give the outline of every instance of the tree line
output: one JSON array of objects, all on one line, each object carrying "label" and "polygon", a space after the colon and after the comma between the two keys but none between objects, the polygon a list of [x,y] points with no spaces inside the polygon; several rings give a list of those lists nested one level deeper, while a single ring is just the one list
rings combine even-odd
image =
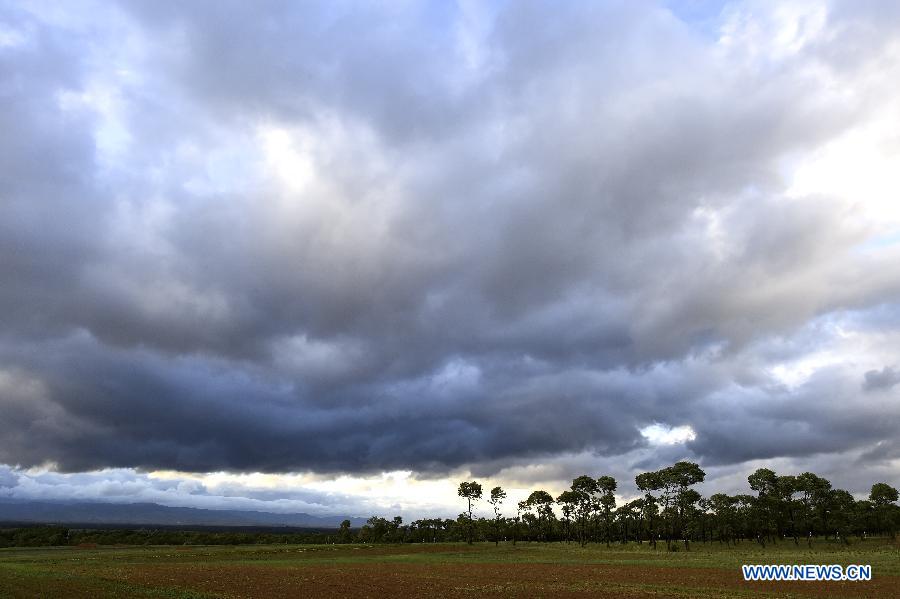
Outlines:
[{"label": "tree line", "polygon": [[[767,468],[758,469],[747,478],[751,493],[731,495],[719,492],[704,498],[693,486],[705,480],[705,472],[695,463],[682,461],[660,470],[638,474],[635,481],[640,497],[619,505],[616,498],[617,482],[612,476],[579,476],[555,498],[545,490],[535,490],[524,500],[509,506],[506,491],[497,485],[486,494],[478,481],[461,481],[456,492],[466,508],[455,518],[424,518],[406,524],[400,516],[389,519],[374,515],[360,528],[354,530],[346,519],[339,529],[277,533],[225,531],[154,530],[97,530],[42,526],[0,529],[0,547],[24,546],[113,544],[144,545],[284,544],[485,542],[547,542],[623,544],[634,542],[672,550],[689,550],[692,542],[717,542],[728,546],[750,541],[764,546],[780,542],[811,545],[818,540],[846,543],[873,536],[894,536],[900,522],[897,489],[883,482],[874,484],[867,499],[856,500],[848,491],[834,488],[828,480],[810,472],[794,475],[779,475]],[[480,501],[488,503],[490,516],[476,516],[475,511]]]},{"label": "tree line", "polygon": [[0,528],[0,547],[85,546],[108,545],[222,545],[275,544],[333,544],[343,540],[335,529],[325,530],[282,532],[207,531],[146,528],[136,529],[84,529],[53,525],[35,525]]},{"label": "tree line", "polygon": [[[749,541],[765,546],[770,543],[785,542],[812,545],[818,538],[849,544],[853,538],[888,535],[893,538],[900,521],[897,489],[885,483],[874,483],[867,499],[857,500],[846,490],[833,488],[829,480],[807,471],[798,475],[781,475],[762,467],[747,478],[752,493],[732,495],[717,493],[705,498],[693,487],[704,481],[706,474],[697,463],[682,461],[660,470],[638,474],[634,480],[641,496],[620,506],[616,499],[617,481],[612,476],[579,476],[556,499],[546,490],[537,490],[513,506],[505,506],[506,492],[498,485],[486,495],[479,481],[460,482],[457,495],[465,501],[465,510],[455,519],[420,519],[406,525],[399,515],[391,520],[374,516],[358,531],[350,531],[348,520],[341,530],[341,542],[439,542],[443,541],[492,542],[552,541],[586,543],[648,543],[655,548],[663,542],[667,550],[689,549],[692,542],[716,542],[730,546]],[[491,517],[474,517],[474,507],[484,499],[492,511]]]}]

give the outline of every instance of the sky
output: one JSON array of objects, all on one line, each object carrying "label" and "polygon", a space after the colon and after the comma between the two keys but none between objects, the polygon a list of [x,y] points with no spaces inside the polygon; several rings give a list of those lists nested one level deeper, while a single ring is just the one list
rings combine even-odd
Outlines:
[{"label": "sky", "polygon": [[193,1],[0,1],[0,499],[85,500],[360,515],[453,516],[463,509],[455,486],[471,478],[510,489],[510,503],[541,487],[557,495],[579,474],[616,476],[621,499],[634,495],[634,474],[685,459],[700,463],[708,475],[701,491],[747,492],[746,475],[762,465],[783,474],[813,471],[860,496],[876,481],[900,484],[900,4],[891,0],[826,1],[376,2]]}]

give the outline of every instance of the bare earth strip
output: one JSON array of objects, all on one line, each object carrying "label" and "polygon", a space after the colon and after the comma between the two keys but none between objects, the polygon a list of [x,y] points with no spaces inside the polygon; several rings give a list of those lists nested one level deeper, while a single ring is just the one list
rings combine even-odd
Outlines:
[{"label": "bare earth strip", "polygon": [[144,566],[123,572],[126,581],[137,585],[173,587],[198,590],[229,597],[255,598],[278,597],[473,597],[477,596],[498,597],[722,597],[764,595],[780,597],[900,597],[900,577],[888,576],[865,582],[748,583],[742,580],[739,573],[713,568],[673,568],[631,565],[515,564],[415,564],[371,563],[365,564],[318,565],[314,567],[265,567],[242,564],[207,566],[175,565]]}]

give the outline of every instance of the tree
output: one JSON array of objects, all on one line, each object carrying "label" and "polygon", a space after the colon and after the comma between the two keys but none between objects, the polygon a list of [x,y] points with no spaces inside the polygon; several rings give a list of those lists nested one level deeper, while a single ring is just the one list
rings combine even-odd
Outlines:
[{"label": "tree", "polygon": [[736,533],[735,526],[735,507],[737,503],[737,499],[726,494],[720,493],[716,493],[711,496],[709,500],[710,509],[713,513],[714,523],[720,543],[724,541],[727,546],[729,539],[734,545]]},{"label": "tree", "polygon": [[622,533],[622,545],[627,544],[629,535],[629,524],[635,520],[641,512],[643,500],[638,499],[627,503],[620,507],[616,511],[616,516],[620,524]]},{"label": "tree", "polygon": [[413,525],[418,532],[418,537],[421,542],[429,542],[433,543],[437,541],[438,531],[443,532],[443,520],[439,519],[421,519],[414,522]]},{"label": "tree", "polygon": [[790,525],[791,532],[795,545],[798,545],[797,524],[797,518],[798,506],[797,502],[793,497],[799,490],[798,476],[788,475],[777,477],[776,486],[776,491],[783,511],[786,512],[788,521]]},{"label": "tree", "polygon": [[478,501],[482,496],[482,486],[475,480],[470,482],[460,482],[458,489],[458,496],[466,499],[468,503],[468,543],[472,544],[473,521],[472,516],[472,508],[473,502]]},{"label": "tree", "polygon": [[522,513],[527,510],[527,506],[525,500],[517,502],[517,506],[516,515],[514,518],[513,541],[514,547],[517,543],[519,531],[519,525],[522,519]]},{"label": "tree", "polygon": [[405,529],[402,526],[402,517],[396,515],[389,524],[389,536],[391,541],[398,543],[403,542],[404,532]]},{"label": "tree", "polygon": [[757,499],[756,503],[757,517],[754,519],[757,525],[757,539],[763,544],[765,538],[775,536],[772,528],[776,521],[777,483],[777,476],[774,471],[766,468],[760,468],[747,477],[751,490],[757,491]]},{"label": "tree", "polygon": [[503,501],[507,496],[506,492],[500,487],[498,486],[491,489],[490,496],[488,500],[492,507],[495,515],[494,522],[495,546],[499,544],[501,518],[500,507]]},{"label": "tree", "polygon": [[898,501],[898,490],[885,483],[877,483],[872,486],[869,498],[873,505],[880,530],[887,530],[893,540],[894,537],[893,518],[892,512],[896,506],[893,505]]},{"label": "tree", "polygon": [[702,511],[698,505],[702,500],[700,493],[693,489],[689,488],[679,495],[680,532],[684,542],[686,550],[690,550],[689,541],[697,536],[697,532],[702,515]]},{"label": "tree", "polygon": [[656,535],[654,526],[655,518],[658,513],[658,498],[651,492],[661,490],[663,486],[660,472],[647,472],[639,474],[635,477],[635,482],[638,489],[645,493],[644,498],[644,507],[645,517],[647,521],[649,540],[654,549],[656,548]]},{"label": "tree", "polygon": [[351,524],[350,520],[346,519],[341,522],[340,526],[339,535],[341,543],[349,543],[351,539],[351,534],[350,530]]},{"label": "tree", "polygon": [[521,516],[521,521],[524,525],[524,538],[529,542],[533,540],[539,532],[539,527],[538,516],[535,512],[536,506],[532,503],[530,503],[526,500],[519,502],[519,512]]},{"label": "tree", "polygon": [[797,476],[797,489],[802,493],[801,504],[803,508],[803,514],[806,525],[808,546],[811,546],[813,534],[818,531],[827,531],[828,505],[831,493],[831,482],[810,472],[805,472]]},{"label": "tree", "polygon": [[572,481],[571,489],[577,498],[575,513],[577,518],[579,531],[579,538],[581,546],[585,546],[587,542],[587,524],[591,518],[594,507],[594,495],[598,492],[597,481],[591,477],[583,474]]},{"label": "tree", "polygon": [[367,521],[360,531],[360,537],[363,542],[384,542],[390,529],[390,523],[385,518],[377,516],[372,516]]},{"label": "tree", "polygon": [[878,531],[879,527],[877,521],[874,504],[868,500],[855,501],[853,508],[852,525],[853,531],[861,541],[868,536],[868,531]]},{"label": "tree", "polygon": [[661,503],[660,515],[666,540],[667,550],[671,550],[671,543],[673,536],[677,535],[678,517],[679,512],[678,505],[679,477],[674,465],[655,472],[645,473],[636,477],[636,482],[640,488],[647,485],[654,485],[647,490],[655,490],[662,491],[658,499]]},{"label": "tree", "polygon": [[747,477],[747,482],[750,483],[750,488],[756,491],[756,503],[757,517],[755,521],[757,525],[757,538],[763,543],[766,537],[775,536],[771,526],[775,523],[775,496],[778,477],[775,472],[766,468],[759,468],[754,473]]},{"label": "tree", "polygon": [[571,520],[572,516],[576,511],[576,507],[578,503],[578,496],[573,490],[566,490],[557,497],[556,502],[561,505],[561,509],[565,526],[565,537],[567,544],[571,538]]},{"label": "tree", "polygon": [[552,506],[554,502],[553,497],[547,492],[543,490],[539,490],[531,493],[526,501],[526,505],[535,510],[537,517],[537,524],[539,540],[545,541],[548,540],[553,518]]},{"label": "tree", "polygon": [[[694,512],[693,506],[699,498],[699,494],[689,488],[705,479],[705,472],[695,463],[684,461],[680,461],[672,466],[663,470],[663,478],[667,497],[671,496],[669,488],[674,488],[674,493],[671,499],[674,503],[672,516],[674,520],[673,533],[677,536],[681,536],[691,525]],[[685,545],[685,549],[689,550],[689,535],[683,535]]]},{"label": "tree", "polygon": [[605,527],[605,541],[608,548],[610,545],[612,513],[615,509],[616,505],[615,497],[614,493],[617,488],[617,482],[612,476],[601,476],[596,479],[597,488],[600,493],[599,503],[602,511]]},{"label": "tree", "polygon": [[835,537],[846,545],[849,544],[849,537],[852,531],[853,519],[856,505],[856,501],[850,493],[845,490],[839,489],[835,489],[831,491],[829,502],[829,508],[833,515],[832,520],[832,526],[835,531]]}]

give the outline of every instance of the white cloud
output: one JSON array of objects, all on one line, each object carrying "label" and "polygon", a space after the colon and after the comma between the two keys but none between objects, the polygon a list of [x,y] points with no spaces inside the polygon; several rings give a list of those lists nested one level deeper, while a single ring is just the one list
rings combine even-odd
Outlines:
[{"label": "white cloud", "polygon": [[673,426],[657,423],[646,426],[640,430],[641,435],[645,437],[650,444],[655,445],[667,445],[682,444],[695,439],[697,435],[689,425]]}]

